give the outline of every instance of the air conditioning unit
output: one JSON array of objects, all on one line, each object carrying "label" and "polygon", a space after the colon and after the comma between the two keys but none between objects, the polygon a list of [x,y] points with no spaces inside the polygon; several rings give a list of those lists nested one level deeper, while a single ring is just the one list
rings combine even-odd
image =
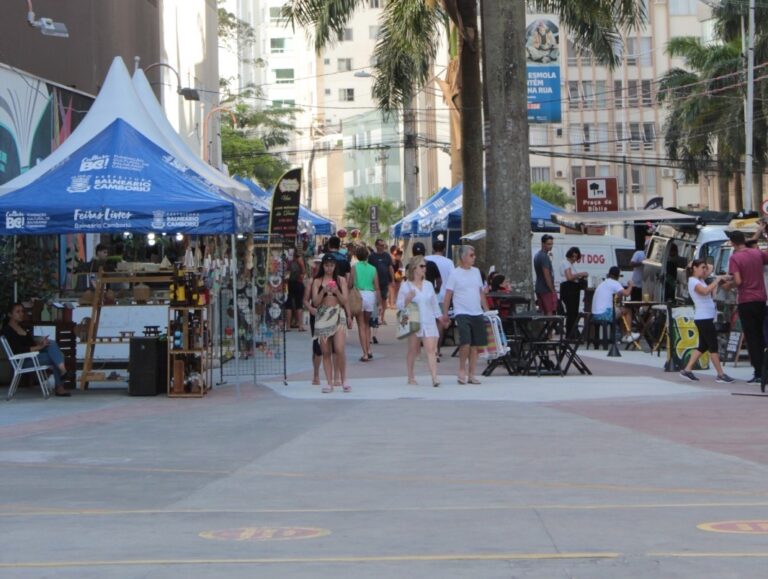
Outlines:
[{"label": "air conditioning unit", "polygon": [[661,171],[661,176],[664,178],[674,178],[675,176],[675,169],[671,168],[662,168]]},{"label": "air conditioning unit", "polygon": [[568,175],[568,174],[567,170],[556,170],[555,173],[555,177],[559,179],[567,179]]}]

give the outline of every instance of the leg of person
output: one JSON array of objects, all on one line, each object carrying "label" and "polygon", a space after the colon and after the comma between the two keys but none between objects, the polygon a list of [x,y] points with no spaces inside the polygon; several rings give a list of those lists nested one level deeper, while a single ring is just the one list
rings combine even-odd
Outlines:
[{"label": "leg of person", "polygon": [[[318,340],[312,339],[312,354],[313,374],[312,385],[320,385],[320,376],[319,372],[322,359],[322,352]],[[310,330],[314,339],[314,329],[315,316],[310,314],[309,322],[310,324]]]},{"label": "leg of person", "polygon": [[484,316],[479,315],[477,316],[470,316],[471,338],[471,347],[468,370],[468,383],[475,384],[480,384],[480,381],[475,377],[477,366],[477,362],[479,354],[479,350],[487,345],[487,333]]},{"label": "leg of person", "polygon": [[371,327],[370,322],[371,316],[371,312],[363,312],[364,339],[367,346],[366,351],[367,359],[370,360],[374,357],[371,352]]},{"label": "leg of person", "polygon": [[578,303],[580,291],[577,285],[569,282],[561,284],[561,291],[560,295],[566,312],[566,336],[572,336],[574,327],[575,327],[578,316],[579,305]]},{"label": "leg of person", "polygon": [[[719,345],[718,342],[716,329],[714,324],[714,320],[710,319],[708,320],[697,320],[695,321],[699,336],[700,343],[699,348],[702,352],[709,351],[711,359],[717,373],[716,382],[721,383],[731,383],[736,380],[724,373],[719,356],[718,349]],[[702,350],[702,343],[704,344],[706,350]]]},{"label": "leg of person", "polygon": [[322,352],[323,367],[326,379],[326,385],[322,389],[323,394],[332,392],[334,384],[333,379],[334,369],[332,360],[331,343],[331,339],[328,339],[320,341],[320,345]]},{"label": "leg of person", "polygon": [[386,305],[388,297],[388,284],[383,284],[380,291],[381,297],[379,304],[379,325],[386,325],[385,317],[386,309]]},{"label": "leg of person", "polygon": [[747,348],[749,353],[750,361],[754,371],[754,375],[750,382],[757,382],[761,379],[764,345],[763,328],[763,324],[765,317],[766,307],[764,303],[760,302],[749,302],[738,305],[738,311],[743,330],[747,343]]},{"label": "leg of person", "polygon": [[368,358],[369,343],[367,338],[367,334],[365,330],[364,314],[365,313],[361,311],[356,317],[357,323],[358,335],[359,341],[361,346],[362,354],[360,361],[367,362]]},{"label": "leg of person", "polygon": [[433,387],[438,387],[439,383],[437,369],[436,349],[438,337],[423,337],[422,340],[424,348],[426,352],[428,365],[431,375]]},{"label": "leg of person", "polygon": [[459,363],[458,380],[459,384],[466,384],[467,380],[467,365],[470,354],[470,348],[472,341],[471,316],[461,314],[454,317],[459,336]]},{"label": "leg of person", "polygon": [[53,374],[55,390],[55,395],[60,396],[69,396],[69,392],[64,388],[62,378],[65,373],[64,370],[63,356],[54,341],[49,343],[47,347],[39,351],[38,360],[41,366],[50,368]]},{"label": "leg of person", "polygon": [[420,347],[420,339],[417,335],[417,331],[408,335],[408,347],[406,356],[407,376],[408,384],[413,385],[417,385],[414,372],[415,362],[416,358],[418,355]]},{"label": "leg of person", "polygon": [[697,381],[700,379],[694,375],[692,371],[693,368],[703,353],[699,349],[695,349],[692,353],[686,366],[680,373],[680,375],[692,381]]},{"label": "leg of person", "polygon": [[66,367],[64,361],[64,357],[58,345],[55,341],[49,340],[48,345],[40,352],[45,352],[50,358],[53,363],[57,365],[60,370],[62,374],[66,374]]},{"label": "leg of person", "polygon": [[345,347],[346,335],[346,330],[341,325],[333,337],[334,352],[335,350],[334,359],[337,381],[337,385],[342,386],[344,392],[349,392],[351,389],[347,383],[346,370]]}]

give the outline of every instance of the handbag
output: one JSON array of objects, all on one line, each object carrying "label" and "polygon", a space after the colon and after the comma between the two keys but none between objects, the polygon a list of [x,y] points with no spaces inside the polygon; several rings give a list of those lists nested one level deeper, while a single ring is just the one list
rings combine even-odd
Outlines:
[{"label": "handbag", "polygon": [[397,338],[400,339],[404,338],[420,330],[420,319],[418,307],[416,304],[411,303],[405,308],[398,311],[397,317],[398,323],[397,334]]},{"label": "handbag", "polygon": [[351,316],[356,316],[360,314],[363,309],[363,305],[362,298],[359,288],[353,287],[349,294],[348,303]]}]

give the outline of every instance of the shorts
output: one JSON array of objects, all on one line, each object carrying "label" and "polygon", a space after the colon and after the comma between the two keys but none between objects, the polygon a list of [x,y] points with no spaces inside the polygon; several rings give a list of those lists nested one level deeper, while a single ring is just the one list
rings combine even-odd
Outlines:
[{"label": "shorts", "polygon": [[362,311],[371,313],[375,310],[376,304],[376,298],[375,291],[371,290],[360,290],[360,294],[362,299]]},{"label": "shorts", "polygon": [[384,302],[387,300],[389,285],[388,283],[380,283],[380,293],[381,297]]},{"label": "shorts", "polygon": [[485,325],[485,320],[483,315],[469,315],[462,314],[456,315],[454,319],[459,332],[459,345],[463,346],[467,345],[479,347],[485,347],[487,344],[487,333]]},{"label": "shorts", "polygon": [[719,350],[716,330],[713,319],[703,319],[699,320],[694,320],[698,333],[699,341],[697,350],[702,353],[710,352],[711,353],[717,354]]},{"label": "shorts", "polygon": [[[592,314],[591,317],[592,320],[609,322],[612,321],[612,312],[611,308],[598,314]],[[613,316],[614,319],[618,319],[620,316],[620,310],[616,310],[616,315]]]},{"label": "shorts", "polygon": [[285,303],[285,309],[292,310],[301,310],[303,307],[303,299],[305,287],[303,281],[288,281],[287,288],[288,290],[287,295],[287,299]]},{"label": "shorts", "polygon": [[547,315],[553,315],[557,313],[558,300],[556,292],[548,292],[546,293],[536,294],[537,299],[536,302],[542,312]]}]

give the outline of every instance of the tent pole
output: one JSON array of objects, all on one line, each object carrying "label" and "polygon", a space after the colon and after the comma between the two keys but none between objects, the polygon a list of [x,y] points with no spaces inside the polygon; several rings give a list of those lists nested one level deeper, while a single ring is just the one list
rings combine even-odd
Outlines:
[{"label": "tent pole", "polygon": [[235,364],[235,373],[239,381],[240,360],[239,351],[239,325],[238,314],[237,291],[236,238],[235,234],[231,234],[231,241],[230,264],[231,271],[233,292],[233,308],[234,330]]}]

